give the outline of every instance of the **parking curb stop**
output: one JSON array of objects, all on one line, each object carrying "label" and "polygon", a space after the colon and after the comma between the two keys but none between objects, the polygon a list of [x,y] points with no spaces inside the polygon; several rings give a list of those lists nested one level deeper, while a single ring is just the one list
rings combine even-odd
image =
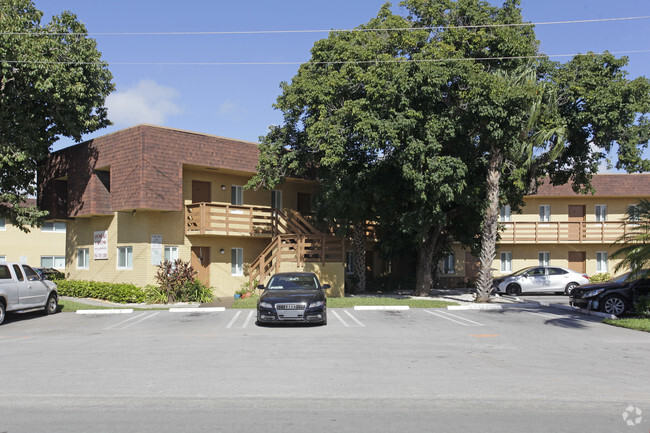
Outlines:
[{"label": "parking curb stop", "polygon": [[206,308],[183,307],[179,308],[169,308],[169,313],[177,313],[181,312],[184,313],[191,312],[206,313],[217,312],[221,312],[225,311],[225,307],[208,307]]},{"label": "parking curb stop", "polygon": [[95,310],[77,310],[75,314],[86,315],[98,315],[119,314],[129,314],[133,313],[134,309],[97,309]]},{"label": "parking curb stop", "polygon": [[538,308],[540,307],[539,303],[521,303],[519,304],[473,304],[457,306],[447,306],[447,310],[501,310],[505,309],[526,308]]}]

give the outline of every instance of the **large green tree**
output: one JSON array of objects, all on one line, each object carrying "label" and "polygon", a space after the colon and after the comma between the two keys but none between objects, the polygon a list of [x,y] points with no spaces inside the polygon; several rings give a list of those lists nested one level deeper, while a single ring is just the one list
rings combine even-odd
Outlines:
[{"label": "large green tree", "polygon": [[93,132],[110,124],[104,104],[106,96],[114,89],[112,77],[93,39],[87,37],[85,27],[71,12],[64,12],[42,26],[41,21],[43,15],[30,0],[3,0],[0,4],[0,215],[23,229],[30,225],[37,225],[46,213],[25,204],[27,198],[35,193],[37,167],[48,155],[51,147],[61,135],[80,141],[83,134]]}]

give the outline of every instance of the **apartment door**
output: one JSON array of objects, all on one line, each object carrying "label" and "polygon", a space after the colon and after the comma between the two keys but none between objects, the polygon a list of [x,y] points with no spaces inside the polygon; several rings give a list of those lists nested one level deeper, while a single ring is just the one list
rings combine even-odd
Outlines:
[{"label": "apartment door", "polygon": [[582,251],[570,251],[568,254],[568,268],[578,272],[585,273],[586,271],[586,252]]},{"label": "apartment door", "polygon": [[465,277],[470,280],[475,280],[478,274],[480,267],[480,261],[469,252],[465,252]]},{"label": "apartment door", "polygon": [[569,205],[568,208],[569,232],[569,240],[576,241],[581,240],[582,232],[582,225],[580,223],[585,221],[586,211],[586,205]]},{"label": "apartment door", "polygon": [[211,183],[203,181],[192,181],[192,203],[211,202]]},{"label": "apartment door", "polygon": [[210,247],[201,246],[191,247],[191,264],[194,269],[198,272],[197,278],[205,284],[209,286],[209,275],[210,253]]},{"label": "apartment door", "polygon": [[298,192],[297,195],[297,208],[296,210],[302,214],[307,215],[311,214],[311,194]]}]

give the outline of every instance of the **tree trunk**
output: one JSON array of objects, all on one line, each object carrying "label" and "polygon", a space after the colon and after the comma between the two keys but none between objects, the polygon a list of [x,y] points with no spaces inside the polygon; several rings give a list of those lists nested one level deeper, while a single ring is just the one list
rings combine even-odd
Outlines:
[{"label": "tree trunk", "polygon": [[480,268],[478,273],[477,286],[476,302],[488,302],[493,283],[493,279],[491,271],[492,265],[496,252],[496,247],[499,211],[499,200],[501,169],[503,158],[499,149],[493,150],[489,161],[487,177],[487,190],[488,206],[484,217],[481,235],[481,248],[479,257],[480,263]]},{"label": "tree trunk", "polygon": [[356,283],[353,291],[356,293],[364,292],[366,288],[366,227],[365,222],[355,224],[353,235],[353,245],[354,251],[353,262],[355,279]]},{"label": "tree trunk", "polygon": [[433,269],[437,264],[436,259],[440,254],[440,246],[439,242],[442,235],[437,232],[430,231],[422,242],[417,252],[416,279],[415,296],[429,296],[433,283]]}]

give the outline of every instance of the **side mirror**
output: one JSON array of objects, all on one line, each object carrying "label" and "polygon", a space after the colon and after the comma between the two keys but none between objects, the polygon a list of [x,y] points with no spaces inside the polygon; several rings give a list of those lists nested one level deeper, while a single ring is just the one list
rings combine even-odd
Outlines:
[{"label": "side mirror", "polygon": [[257,288],[258,289],[263,291],[265,288],[265,286],[263,285],[258,285]]},{"label": "side mirror", "polygon": [[329,289],[332,287],[328,284],[324,284],[323,286],[322,284],[322,289],[325,290]]}]

